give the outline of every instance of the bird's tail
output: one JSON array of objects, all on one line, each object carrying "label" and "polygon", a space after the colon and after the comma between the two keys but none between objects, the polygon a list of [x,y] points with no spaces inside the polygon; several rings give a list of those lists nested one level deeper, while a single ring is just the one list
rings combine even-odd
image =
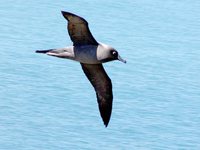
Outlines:
[{"label": "bird's tail", "polygon": [[37,50],[34,52],[38,53],[42,53],[46,54],[48,52],[52,51],[54,49],[50,49],[48,50]]}]

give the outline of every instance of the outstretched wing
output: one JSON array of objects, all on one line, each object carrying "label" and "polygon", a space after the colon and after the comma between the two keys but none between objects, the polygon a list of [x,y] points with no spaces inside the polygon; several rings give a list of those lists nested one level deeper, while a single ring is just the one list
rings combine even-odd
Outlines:
[{"label": "outstretched wing", "polygon": [[70,37],[72,41],[74,46],[83,45],[98,45],[98,43],[94,38],[91,33],[89,29],[87,21],[83,18],[71,13],[62,11],[64,18],[68,20],[68,32]]},{"label": "outstretched wing", "polygon": [[85,64],[81,63],[82,68],[85,74],[93,86],[96,92],[97,99],[100,113],[103,120],[105,126],[107,127],[107,126],[109,122],[112,110],[112,103],[113,99],[112,88],[112,84],[110,79],[106,73],[102,65],[103,64]]}]

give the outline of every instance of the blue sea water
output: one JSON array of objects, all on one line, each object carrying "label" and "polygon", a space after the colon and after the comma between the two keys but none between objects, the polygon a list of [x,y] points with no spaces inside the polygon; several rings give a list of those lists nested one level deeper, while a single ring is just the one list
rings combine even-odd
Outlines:
[{"label": "blue sea water", "polygon": [[[169,0],[165,1],[155,0],[129,0],[121,1],[93,0],[55,1],[45,0],[41,1],[11,0],[0,0],[0,150],[66,150],[70,149],[93,150],[140,149],[148,150],[181,149],[200,150],[200,44],[200,2],[196,0],[191,1],[187,0]],[[81,69],[79,63],[68,60],[61,59],[33,53],[37,49],[46,49],[67,46],[72,44],[68,35],[66,27],[66,20],[61,16],[60,10],[73,12],[85,18],[89,23],[90,30],[98,41],[114,46],[128,63],[124,64],[117,61],[104,64],[106,70],[113,82],[114,103],[112,116],[108,128],[105,128],[99,115],[95,92]]]}]

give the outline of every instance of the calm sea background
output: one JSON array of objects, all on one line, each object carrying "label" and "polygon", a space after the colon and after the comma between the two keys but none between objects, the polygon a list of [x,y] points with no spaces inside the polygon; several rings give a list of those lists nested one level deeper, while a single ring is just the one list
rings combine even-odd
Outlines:
[{"label": "calm sea background", "polygon": [[[200,8],[200,0],[194,0],[169,0],[165,1],[155,0],[127,0],[123,1],[117,0],[113,1],[103,0],[75,0],[71,1],[63,0],[56,1],[44,0],[29,1],[25,0],[0,0],[0,150],[66,150],[71,149],[90,150],[128,150],[133,149],[156,150],[169,149],[200,150]],[[34,53],[35,49],[45,49],[62,47],[72,45],[66,27],[67,22],[61,15],[60,10],[73,12],[85,18],[89,23],[90,30],[98,41],[114,46],[119,52],[123,58],[127,60],[127,65],[117,61],[108,63],[104,65],[107,72],[112,79],[114,96],[113,111],[109,126],[105,128],[100,117],[96,100],[95,92],[81,69],[79,63],[68,60],[60,59]]]}]

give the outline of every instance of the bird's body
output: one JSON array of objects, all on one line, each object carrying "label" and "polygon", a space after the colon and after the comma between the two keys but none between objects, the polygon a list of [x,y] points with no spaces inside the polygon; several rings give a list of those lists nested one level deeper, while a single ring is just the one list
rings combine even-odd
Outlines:
[{"label": "bird's body", "polygon": [[63,48],[44,50],[37,50],[36,53],[44,53],[48,55],[63,58],[74,60],[80,62],[83,70],[88,79],[93,86],[96,92],[97,99],[99,106],[100,113],[106,127],[108,124],[111,116],[113,96],[112,91],[112,84],[110,79],[106,73],[103,67],[102,63],[114,60],[119,60],[125,63],[126,61],[121,58],[116,50],[110,46],[102,43],[98,43],[94,38],[91,33],[89,29],[87,21],[81,17],[71,13],[62,11],[63,16],[68,20],[68,30],[70,37],[73,42],[73,46],[70,46]]},{"label": "bird's body", "polygon": [[[111,47],[105,44],[101,43],[96,46],[97,45],[86,45],[70,46],[62,48],[54,49],[52,49],[47,52],[45,51],[46,54],[49,55],[58,57],[63,58],[74,60],[82,63],[91,64],[100,64],[109,61],[105,52],[107,51],[109,54],[109,49],[110,51]],[[42,53],[43,51],[43,50],[41,51],[37,51],[38,53]]]}]

